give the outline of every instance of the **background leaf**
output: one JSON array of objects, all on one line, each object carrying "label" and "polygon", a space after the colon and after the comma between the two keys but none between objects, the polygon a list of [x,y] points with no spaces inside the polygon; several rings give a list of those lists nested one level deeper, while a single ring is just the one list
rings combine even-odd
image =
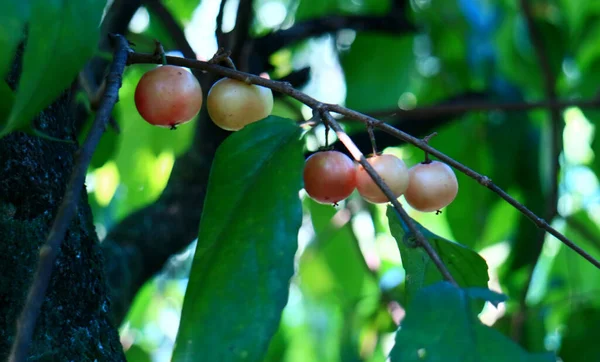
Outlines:
[{"label": "background leaf", "polygon": [[23,28],[30,14],[30,0],[24,0],[20,1],[12,0],[0,1],[0,48],[2,51],[0,54],[0,79],[3,79],[14,57],[15,51],[19,42],[23,39]]},{"label": "background leaf", "polygon": [[[403,266],[406,272],[406,295],[409,302],[420,289],[444,280],[442,276],[427,254],[422,248],[411,246],[412,237],[401,223],[394,208],[389,205],[387,214],[392,234],[396,240],[400,251]],[[427,238],[459,285],[463,287],[487,287],[488,275],[486,261],[476,252],[464,246],[437,236],[426,229],[414,220],[417,226],[423,234]]]},{"label": "background leaf", "polygon": [[99,37],[99,23],[105,3],[103,0],[45,0],[33,2],[27,41],[23,57],[23,70],[18,84],[14,106],[6,124],[0,131],[0,137],[13,130],[30,128],[30,122],[37,114],[59,96],[62,91],[69,86],[85,63],[93,54],[97,46]]},{"label": "background leaf", "polygon": [[270,117],[231,135],[218,149],[210,176],[195,256],[182,313],[182,320],[173,357],[173,361],[195,361],[199,359],[211,361],[261,361],[264,357],[270,340],[277,329],[282,311],[287,301],[289,284],[293,271],[293,261],[296,250],[296,240],[301,221],[301,205],[298,193],[302,186],[303,150],[300,138],[301,130],[292,121],[276,117]]},{"label": "background leaf", "polygon": [[419,291],[407,310],[407,314],[396,336],[396,343],[390,354],[391,362],[431,361],[458,362],[484,361],[489,362],[552,362],[556,360],[551,354],[529,354],[520,347],[499,332],[484,325],[480,322],[472,311],[470,299],[464,291],[446,282],[440,282]]}]

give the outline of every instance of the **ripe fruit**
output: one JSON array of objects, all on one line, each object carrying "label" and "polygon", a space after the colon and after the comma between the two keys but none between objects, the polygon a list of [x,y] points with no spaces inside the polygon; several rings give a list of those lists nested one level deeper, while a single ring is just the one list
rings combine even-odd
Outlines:
[{"label": "ripe fruit", "polygon": [[144,119],[149,123],[156,126],[173,128],[177,125],[190,121],[199,111],[203,102],[203,93],[200,85],[196,77],[184,68],[168,65],[163,65],[149,71],[142,76],[136,88],[134,97],[137,110]]},{"label": "ripe fruit", "polygon": [[450,204],[456,197],[458,190],[458,184],[457,179],[452,169],[444,163],[437,161],[432,161],[429,163],[420,163],[414,166],[409,170],[410,182],[408,189],[405,194],[405,198],[409,205],[415,209],[424,212],[431,212],[436,211]]},{"label": "ripe fruit", "polygon": [[337,151],[325,151],[313,154],[306,160],[303,174],[304,182],[304,187],[309,196],[319,203],[336,203],[346,198],[352,193],[356,186],[356,179],[355,166],[353,162],[349,157],[342,153]]},{"label": "ripe fruit", "polygon": [[262,86],[250,85],[238,80],[227,78],[223,78],[215,83],[210,90],[207,97],[207,109],[211,118],[216,125],[223,129],[231,131],[236,131],[251,123],[255,122],[267,117],[271,112],[273,108],[273,95],[271,90]]},{"label": "ripe fruit", "polygon": [[[367,160],[390,188],[397,198],[406,191],[409,182],[408,169],[406,165],[402,160],[395,156],[390,154],[383,154],[368,158]],[[359,165],[356,171],[357,175],[357,190],[364,199],[372,203],[385,203],[389,201],[385,195],[373,180],[363,166]]]}]

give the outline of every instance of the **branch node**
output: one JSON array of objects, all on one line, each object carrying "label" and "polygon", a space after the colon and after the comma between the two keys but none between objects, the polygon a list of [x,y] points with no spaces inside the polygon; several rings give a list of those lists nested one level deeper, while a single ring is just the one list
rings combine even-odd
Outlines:
[{"label": "branch node", "polygon": [[492,184],[492,180],[488,177],[484,175],[478,178],[478,182],[482,185],[486,187],[488,187]]},{"label": "branch node", "polygon": [[162,65],[167,65],[167,63],[166,54],[163,46],[161,42],[156,39],[154,40],[155,44],[155,51],[154,53],[157,58],[158,61],[159,59]]},{"label": "branch node", "polygon": [[224,64],[225,66],[234,70],[236,70],[235,64],[231,58],[230,59],[232,52],[221,47],[217,51],[213,56],[207,63],[220,65]]},{"label": "branch node", "polygon": [[[422,140],[427,146],[429,142],[432,137],[437,136],[437,132],[434,132],[429,135],[424,137]],[[426,159],[422,162],[425,164],[431,163],[430,157],[429,156],[429,152],[426,150],[424,150],[425,158]]]}]

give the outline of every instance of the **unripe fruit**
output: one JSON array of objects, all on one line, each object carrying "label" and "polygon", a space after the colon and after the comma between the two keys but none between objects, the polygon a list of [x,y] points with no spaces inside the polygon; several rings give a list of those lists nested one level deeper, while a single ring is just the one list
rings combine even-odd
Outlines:
[{"label": "unripe fruit", "polygon": [[439,210],[449,205],[456,197],[458,190],[458,182],[456,176],[451,168],[444,163],[437,161],[432,161],[429,163],[420,163],[414,166],[409,170],[410,182],[408,189],[405,194],[405,198],[408,204],[415,209],[424,212],[431,212]]},{"label": "unripe fruit", "polygon": [[325,151],[313,154],[306,160],[303,174],[304,182],[304,187],[309,196],[319,203],[336,203],[348,197],[354,190],[356,186],[356,177],[355,166],[353,162],[349,157],[342,153],[337,151]]},{"label": "unripe fruit", "polygon": [[[368,158],[367,160],[388,186],[397,198],[405,192],[408,186],[409,180],[408,169],[406,165],[402,160],[395,156],[390,154],[383,154]],[[386,196],[372,179],[362,165],[359,165],[357,169],[357,190],[364,199],[372,203],[385,203],[389,201]]]},{"label": "unripe fruit", "polygon": [[273,108],[273,95],[271,90],[262,86],[252,85],[234,79],[226,78],[222,78],[213,85],[208,94],[207,99],[207,109],[211,118],[216,125],[223,129],[231,131],[236,131],[251,123],[258,121],[267,117],[271,112]]},{"label": "unripe fruit", "polygon": [[195,115],[199,112],[203,102],[203,93],[200,85],[196,77],[184,68],[168,65],[163,65],[147,72],[141,78],[136,88],[134,97],[137,110],[144,119],[149,123],[156,126],[173,128],[177,125],[185,123],[193,119]]}]

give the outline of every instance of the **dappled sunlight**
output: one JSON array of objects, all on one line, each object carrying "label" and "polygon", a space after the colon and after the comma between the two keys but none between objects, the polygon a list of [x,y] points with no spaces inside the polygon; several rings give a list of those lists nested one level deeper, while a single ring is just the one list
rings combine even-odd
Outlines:
[{"label": "dappled sunlight", "polygon": [[[565,127],[563,132],[564,142],[564,151],[567,163],[576,164],[588,164],[594,158],[594,153],[590,147],[594,134],[595,128],[584,115],[580,109],[576,108],[570,108],[564,111]],[[600,155],[595,156],[600,158]]]},{"label": "dappled sunlight", "polygon": [[116,191],[118,185],[120,181],[118,169],[114,161],[109,161],[103,167],[94,170],[93,174],[95,178],[95,185],[94,194],[98,203],[102,208],[108,205],[112,199]]}]

